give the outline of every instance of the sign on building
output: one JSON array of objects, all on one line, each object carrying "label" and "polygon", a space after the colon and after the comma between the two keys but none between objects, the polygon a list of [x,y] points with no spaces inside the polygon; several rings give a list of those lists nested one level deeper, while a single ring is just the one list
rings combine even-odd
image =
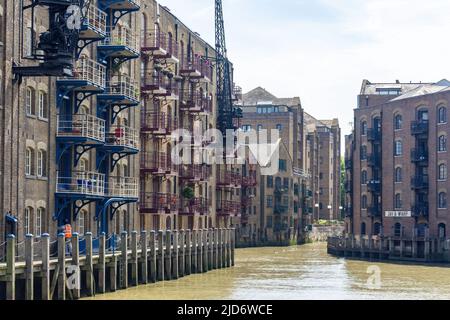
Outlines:
[{"label": "sign on building", "polygon": [[412,217],[412,212],[410,211],[386,211],[385,213],[385,217],[397,218],[401,218]]}]

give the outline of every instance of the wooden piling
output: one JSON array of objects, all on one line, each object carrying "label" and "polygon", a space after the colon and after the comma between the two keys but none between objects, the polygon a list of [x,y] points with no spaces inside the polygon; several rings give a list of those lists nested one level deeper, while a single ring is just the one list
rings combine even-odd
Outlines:
[{"label": "wooden piling", "polygon": [[172,241],[173,245],[172,262],[172,278],[173,280],[178,279],[179,275],[179,264],[178,266],[179,252],[178,233],[177,229],[176,231],[175,229],[173,232],[173,237]]},{"label": "wooden piling", "polygon": [[86,292],[87,296],[93,296],[94,294],[94,285],[93,264],[93,245],[92,232],[85,233],[86,258],[85,262],[86,282]]},{"label": "wooden piling", "polygon": [[44,302],[50,300],[50,235],[46,233],[41,235],[41,240],[42,262],[42,266],[40,276],[41,274],[41,298]]},{"label": "wooden piling", "polygon": [[214,246],[213,248],[214,233],[213,229],[209,229],[208,233],[209,235],[208,240],[208,253],[209,251],[208,258],[208,270],[212,270],[213,268],[213,254]]},{"label": "wooden piling", "polygon": [[198,272],[198,268],[197,251],[198,233],[198,231],[197,230],[193,230],[192,233],[192,239],[191,258],[192,265],[191,269],[191,273],[193,274]]},{"label": "wooden piling", "polygon": [[207,272],[208,270],[208,234],[209,234],[207,229],[203,229],[205,230],[202,230],[202,247],[203,253],[202,257],[203,267],[203,272]]},{"label": "wooden piling", "polygon": [[165,257],[164,246],[164,233],[161,229],[158,234],[158,262],[157,272],[158,274],[158,281],[163,281],[165,280],[164,273],[164,261]]},{"label": "wooden piling", "polygon": [[113,255],[110,260],[110,261],[107,266],[109,270],[110,278],[109,276],[110,280],[109,288],[111,292],[115,292],[117,289],[117,261],[118,261],[116,253],[117,252],[116,243],[116,234],[113,234],[111,242],[112,247]]},{"label": "wooden piling", "polygon": [[226,234],[226,266],[228,269],[231,265],[231,230],[232,229],[228,228],[225,230]]},{"label": "wooden piling", "polygon": [[121,232],[121,253],[119,277],[120,277],[120,284],[119,284],[121,289],[125,289],[128,288],[128,240],[127,242],[128,235],[126,231]]},{"label": "wooden piling", "polygon": [[33,287],[34,280],[33,263],[34,257],[33,242],[34,239],[32,234],[27,234],[25,238],[25,294],[25,300],[34,300],[34,285]]},{"label": "wooden piling", "polygon": [[187,230],[185,235],[186,245],[186,252],[185,259],[186,257],[185,266],[185,273],[186,275],[190,275],[192,272],[192,232],[189,228],[189,230]]},{"label": "wooden piling", "polygon": [[185,236],[185,232],[182,228],[182,230],[180,230],[179,239],[179,248],[180,246],[179,253],[179,275],[180,277],[184,277],[185,275],[185,263],[186,257]]},{"label": "wooden piling", "polygon": [[140,281],[143,285],[148,283],[148,244],[147,233],[145,230],[141,232],[140,242],[141,244],[141,258],[140,262],[141,268],[141,274]]},{"label": "wooden piling", "polygon": [[15,273],[16,239],[14,235],[7,235],[7,261],[6,284],[6,300],[15,300],[15,281],[16,277]]},{"label": "wooden piling", "polygon": [[203,230],[201,229],[199,230],[197,230],[197,273],[203,273],[203,252],[202,248],[203,242]]},{"label": "wooden piling", "polygon": [[169,229],[164,233],[166,234],[165,243],[165,259],[164,263],[165,267],[165,280],[171,280],[172,278],[172,260],[172,233]]},{"label": "wooden piling", "polygon": [[138,235],[136,231],[131,232],[131,252],[132,250],[131,259],[131,264],[130,262],[131,268],[131,285],[134,286],[138,286],[139,282],[137,281],[139,280],[138,275],[138,246],[137,235]]},{"label": "wooden piling", "polygon": [[98,263],[96,266],[98,270],[98,290],[96,290],[100,293],[105,293],[106,291],[106,256],[105,258],[106,252],[106,235],[104,232],[100,235],[99,240],[99,258]]},{"label": "wooden piling", "polygon": [[235,255],[236,237],[236,230],[234,227],[231,232],[231,266],[234,267],[235,265]]},{"label": "wooden piling", "polygon": [[156,236],[155,231],[151,231],[150,234],[150,257],[149,255],[150,263],[150,282],[154,284],[157,280],[157,262],[156,241]]},{"label": "wooden piling", "polygon": [[218,230],[217,251],[218,259],[217,264],[218,262],[218,269],[221,269],[223,266],[222,261],[223,263],[222,246],[222,239],[223,233],[222,235],[222,230],[220,227]]},{"label": "wooden piling", "polygon": [[66,276],[65,278],[66,270],[65,263],[66,251],[65,234],[61,232],[58,236],[58,265],[59,269],[57,286],[58,290],[58,300],[66,300],[66,289]]},{"label": "wooden piling", "polygon": [[220,267],[225,268],[226,266],[226,231],[223,227],[221,230],[221,244],[222,262],[222,266]]},{"label": "wooden piling", "polygon": [[217,228],[213,230],[213,269],[218,269],[218,230]]},{"label": "wooden piling", "polygon": [[74,269],[74,273],[71,276],[73,280],[74,285],[72,289],[72,295],[74,299],[79,299],[81,296],[81,292],[80,288],[81,284],[80,269],[80,264],[79,260],[80,256],[79,243],[79,235],[78,233],[74,233],[71,240],[72,244],[72,265]]}]

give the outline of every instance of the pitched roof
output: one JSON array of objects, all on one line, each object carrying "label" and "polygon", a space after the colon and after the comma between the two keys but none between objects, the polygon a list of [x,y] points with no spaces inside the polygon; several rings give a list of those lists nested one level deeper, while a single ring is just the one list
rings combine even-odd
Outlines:
[{"label": "pitched roof", "polygon": [[244,106],[262,104],[266,103],[268,104],[279,105],[296,106],[301,104],[301,101],[299,97],[285,98],[278,98],[274,95],[262,87],[258,87],[244,94],[242,101]]}]

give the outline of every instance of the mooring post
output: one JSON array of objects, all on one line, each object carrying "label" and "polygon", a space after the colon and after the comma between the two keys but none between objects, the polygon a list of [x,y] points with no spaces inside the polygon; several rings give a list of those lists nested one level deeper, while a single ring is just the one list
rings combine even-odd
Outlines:
[{"label": "mooring post", "polygon": [[214,233],[213,229],[209,229],[208,234],[209,232],[208,253],[209,251],[208,260],[208,270],[212,270],[213,268],[213,254],[214,246],[213,248],[214,242]]},{"label": "mooring post", "polygon": [[72,273],[71,277],[74,281],[74,287],[72,290],[72,294],[74,299],[79,299],[81,296],[81,290],[80,286],[81,282],[80,272],[81,274],[80,268],[80,264],[79,260],[80,256],[79,243],[79,234],[77,233],[73,233],[71,241],[72,243],[72,265],[74,269],[72,272],[76,273],[74,274]]},{"label": "mooring post", "polygon": [[164,261],[165,257],[164,246],[164,231],[160,230],[158,234],[158,266],[157,270],[158,276],[158,281],[164,281]]},{"label": "mooring post", "polygon": [[203,273],[203,229],[199,229],[201,230],[197,230],[197,273]]},{"label": "mooring post", "polygon": [[33,240],[34,240],[33,235],[27,234],[25,237],[25,293],[25,300],[34,300],[34,276],[33,263],[34,259]]},{"label": "mooring post", "polygon": [[116,236],[117,236],[114,232],[111,239],[111,245],[113,253],[113,255],[110,260],[108,264],[109,274],[110,274],[109,278],[110,278],[109,288],[111,292],[115,292],[117,289],[117,259],[116,252],[118,251],[116,247]]},{"label": "mooring post", "polygon": [[207,272],[208,270],[208,234],[209,234],[207,229],[205,229],[201,231],[203,235],[202,238],[202,246],[203,254],[202,258],[203,264],[203,272]]},{"label": "mooring post", "polygon": [[171,262],[172,254],[172,232],[169,230],[166,231],[165,252],[165,279],[167,280],[171,280],[172,278],[172,266]]},{"label": "mooring post", "polygon": [[213,269],[218,269],[218,230],[216,227],[213,232]]},{"label": "mooring post", "polygon": [[87,296],[93,296],[94,294],[94,285],[93,264],[93,244],[92,233],[88,231],[85,235],[86,257],[85,263],[86,279],[86,288]]},{"label": "mooring post", "polygon": [[223,268],[223,264],[222,245],[222,236],[223,238],[222,228],[219,228],[218,231],[218,242],[217,244],[218,248],[217,253],[218,251],[218,267],[219,269]]},{"label": "mooring post", "polygon": [[66,279],[65,275],[66,275],[65,261],[66,255],[66,249],[65,234],[61,232],[58,236],[58,264],[59,268],[58,281],[58,300],[65,300]]},{"label": "mooring post", "polygon": [[226,234],[226,266],[228,269],[231,265],[231,228],[228,228],[225,230]]},{"label": "mooring post", "polygon": [[140,241],[141,245],[141,261],[140,259],[141,265],[141,280],[140,280],[142,284],[147,284],[148,282],[148,246],[147,231],[143,230],[141,233]]},{"label": "mooring post", "polygon": [[193,230],[192,233],[192,247],[191,254],[192,264],[191,273],[193,274],[198,272],[198,268],[197,251],[198,233],[198,230]]},{"label": "mooring post", "polygon": [[150,253],[149,257],[150,263],[150,282],[154,284],[157,280],[157,265],[156,244],[156,236],[155,231],[150,231]]},{"label": "mooring post", "polygon": [[131,259],[131,285],[134,286],[138,286],[138,242],[137,237],[138,233],[134,230],[131,234],[131,252],[132,250]]},{"label": "mooring post", "polygon": [[231,232],[231,266],[235,266],[235,254],[236,238],[236,230],[234,227]]},{"label": "mooring post", "polygon": [[50,300],[50,235],[46,233],[41,235],[41,242],[42,258],[41,281],[41,298],[44,302]]},{"label": "mooring post", "polygon": [[101,293],[105,293],[106,291],[106,269],[105,271],[106,265],[106,236],[105,232],[102,232],[99,238],[99,260],[97,265],[98,273],[98,292]]},{"label": "mooring post", "polygon": [[7,236],[7,262],[6,285],[6,300],[15,300],[15,261],[16,237],[11,234]]},{"label": "mooring post", "polygon": [[185,231],[186,230],[182,229],[179,234],[179,275],[180,277],[184,277],[185,275],[185,261],[186,257],[185,256],[186,252],[185,241]]},{"label": "mooring post", "polygon": [[120,281],[120,285],[119,283],[121,289],[125,289],[128,288],[128,233],[124,230],[121,234],[121,249],[120,270],[120,274],[119,276],[121,280]]},{"label": "mooring post", "polygon": [[189,228],[186,232],[185,236],[186,244],[186,254],[185,269],[185,273],[186,275],[190,275],[192,272],[192,232]]},{"label": "mooring post", "polygon": [[225,228],[222,228],[221,231],[221,244],[222,262],[222,268],[225,268],[226,266],[226,232]]},{"label": "mooring post", "polygon": [[173,232],[173,245],[172,264],[172,279],[178,279],[179,275],[179,269],[178,271],[179,264],[178,266],[179,252],[178,233],[177,229],[176,231],[175,229]]}]

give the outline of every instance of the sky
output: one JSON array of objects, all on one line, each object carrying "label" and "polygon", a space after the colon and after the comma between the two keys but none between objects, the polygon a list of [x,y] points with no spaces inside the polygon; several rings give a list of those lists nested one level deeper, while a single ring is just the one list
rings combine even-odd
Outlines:
[{"label": "sky", "polygon": [[[363,78],[375,82],[394,82],[398,80],[405,82],[436,82],[444,78],[450,78],[448,56],[450,52],[450,20],[448,16],[450,1],[446,0],[223,0],[224,14],[228,55],[235,68],[235,82],[246,92],[261,86],[279,98],[299,96],[306,111],[319,119],[339,118],[343,134],[350,133],[354,110]],[[160,4],[168,7],[178,18],[214,46],[214,0],[161,0]]]}]

